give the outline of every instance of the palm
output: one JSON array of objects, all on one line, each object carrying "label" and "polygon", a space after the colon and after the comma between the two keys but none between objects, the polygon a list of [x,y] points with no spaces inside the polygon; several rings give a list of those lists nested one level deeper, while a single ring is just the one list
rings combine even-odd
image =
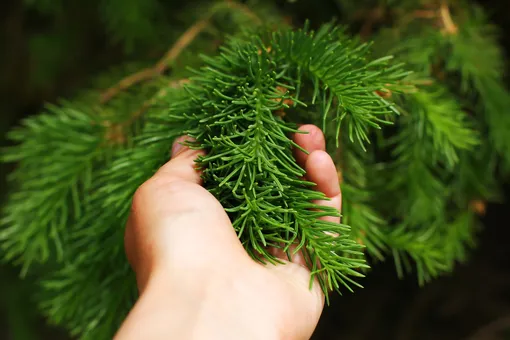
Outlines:
[{"label": "palm", "polygon": [[[287,263],[283,265],[261,264],[255,261],[247,254],[237,236],[228,216],[219,202],[202,186],[200,177],[193,167],[197,152],[187,149],[161,168],[156,175],[139,188],[133,200],[133,206],[126,231],[126,253],[137,275],[138,285],[143,297],[147,285],[157,277],[161,286],[188,296],[206,296],[197,302],[205,315],[214,314],[229,315],[231,320],[251,324],[251,320],[264,327],[272,325],[278,330],[278,337],[288,339],[310,338],[323,309],[324,299],[323,292],[316,282],[310,290],[310,273],[300,253],[293,255],[291,262],[279,249],[270,249],[272,253]],[[310,134],[296,134],[295,142],[308,151],[308,156],[300,151],[295,154],[297,161],[306,171],[308,180],[317,184],[316,189],[323,192],[330,200],[317,203],[340,209],[341,197],[336,169],[331,159],[324,150],[325,144],[322,132],[315,126],[303,126]],[[327,217],[334,222],[339,222],[339,218]],[[211,322],[204,318],[203,323]]]}]

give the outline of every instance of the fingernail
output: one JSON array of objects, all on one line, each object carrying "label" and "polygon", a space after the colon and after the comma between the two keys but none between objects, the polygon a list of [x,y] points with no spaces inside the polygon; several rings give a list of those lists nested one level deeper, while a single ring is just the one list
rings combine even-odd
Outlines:
[{"label": "fingernail", "polygon": [[171,156],[174,157],[181,151],[182,151],[185,146],[181,144],[186,141],[186,136],[181,136],[174,141],[171,152]]}]

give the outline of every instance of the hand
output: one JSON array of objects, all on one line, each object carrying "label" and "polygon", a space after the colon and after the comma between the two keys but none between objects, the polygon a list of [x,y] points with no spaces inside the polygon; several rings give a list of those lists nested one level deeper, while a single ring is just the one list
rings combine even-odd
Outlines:
[{"label": "hand", "polygon": [[[220,204],[201,184],[200,174],[194,169],[194,161],[202,151],[192,150],[179,144],[182,139],[174,144],[171,158],[154,176],[141,186],[134,196],[125,236],[125,245],[128,258],[136,274],[140,297],[117,334],[116,339],[309,339],[317,324],[324,305],[324,296],[317,282],[309,289],[310,273],[301,254],[295,254],[290,264],[286,256],[273,249],[274,253],[287,263],[283,265],[262,265],[251,259],[242,246],[225,211]],[[296,159],[306,171],[308,180],[317,184],[316,188],[332,199],[319,204],[341,208],[341,196],[336,169],[332,160],[325,150],[324,136],[318,128],[312,125],[305,125],[299,128],[309,134],[295,134],[294,141],[308,151],[308,155],[299,150],[295,152]],[[333,221],[339,222],[338,218],[328,217]]]}]

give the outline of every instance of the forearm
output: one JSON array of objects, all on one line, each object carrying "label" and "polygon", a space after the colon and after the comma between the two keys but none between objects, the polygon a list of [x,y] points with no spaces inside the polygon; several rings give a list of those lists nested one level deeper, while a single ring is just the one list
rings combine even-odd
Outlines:
[{"label": "forearm", "polygon": [[[226,340],[233,339],[269,339],[279,339],[277,327],[271,323],[271,307],[253,304],[229,283],[224,284],[216,280],[198,290],[182,284],[173,285],[158,279],[151,279],[131,312],[116,336],[116,340],[145,339],[218,339]],[[260,320],[263,315],[268,315],[267,323],[261,324]],[[247,304],[252,306],[246,308]]]}]

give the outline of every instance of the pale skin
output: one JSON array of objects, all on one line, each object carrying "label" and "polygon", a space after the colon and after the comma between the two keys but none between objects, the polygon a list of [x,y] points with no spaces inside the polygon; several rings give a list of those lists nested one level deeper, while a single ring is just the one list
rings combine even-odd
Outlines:
[{"label": "pale skin", "polygon": [[[309,339],[316,327],[324,306],[324,296],[318,284],[309,285],[310,273],[300,253],[294,255],[291,262],[287,261],[287,257],[273,249],[274,254],[283,259],[287,264],[274,265],[270,264],[263,265],[250,258],[240,243],[229,219],[219,202],[206,190],[202,187],[200,175],[195,169],[194,161],[202,151],[192,150],[180,144],[181,139],[174,143],[171,160],[159,169],[155,175],[141,186],[134,196],[125,236],[126,253],[136,275],[140,296],[138,300],[116,335],[116,340],[141,339]],[[307,179],[317,184],[315,188],[331,198],[317,203],[341,210],[341,195],[336,168],[331,158],[325,151],[324,137],[320,129],[312,125],[305,125],[299,128],[309,134],[295,134],[294,141],[310,153],[295,150],[295,158],[305,170]],[[339,222],[339,218],[327,217],[332,221]]]}]

